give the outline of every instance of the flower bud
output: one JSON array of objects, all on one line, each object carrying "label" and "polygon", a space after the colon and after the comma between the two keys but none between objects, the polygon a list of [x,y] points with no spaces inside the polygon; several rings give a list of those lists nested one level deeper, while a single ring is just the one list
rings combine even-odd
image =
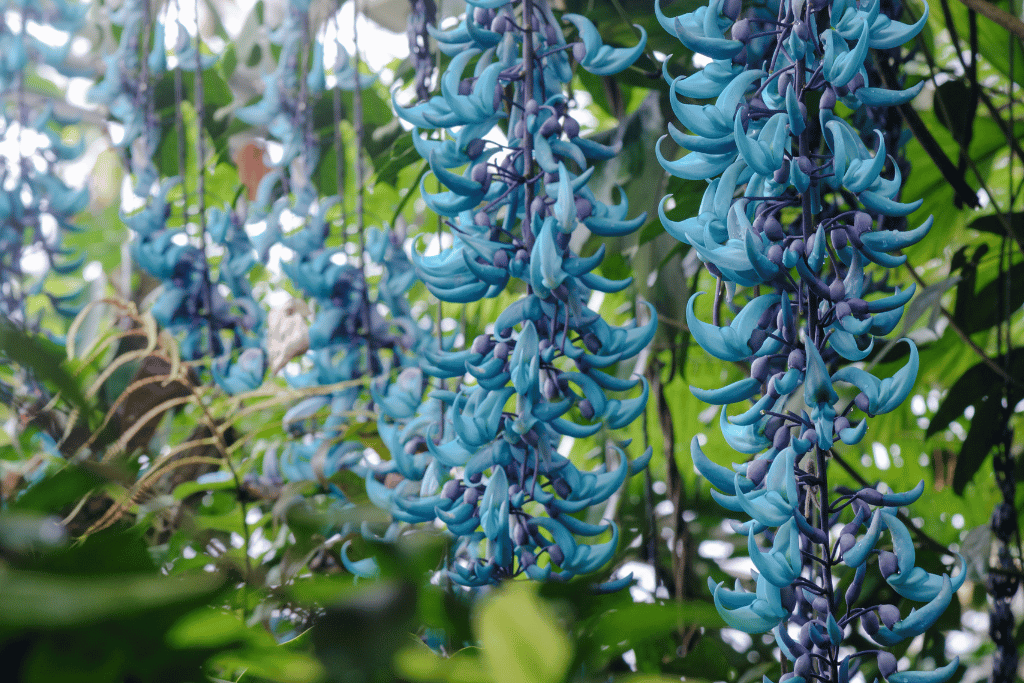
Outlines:
[{"label": "flower bud", "polygon": [[788,356],[787,361],[788,367],[794,369],[802,371],[805,369],[806,361],[804,350],[798,348],[793,350],[792,350]]},{"label": "flower bud", "polygon": [[478,183],[483,183],[491,177],[489,170],[485,164],[478,164],[473,167],[471,171],[471,179]]},{"label": "flower bud", "polygon": [[770,358],[766,356],[755,358],[751,365],[751,376],[760,382],[764,383],[771,373],[769,368]]},{"label": "flower bud", "polygon": [[879,571],[885,579],[899,571],[898,561],[896,557],[892,552],[883,550],[879,552],[878,561]]},{"label": "flower bud", "polygon": [[846,293],[845,286],[843,280],[836,278],[829,286],[829,299],[835,302],[843,300]]},{"label": "flower bud", "polygon": [[882,677],[886,679],[897,670],[897,660],[894,654],[887,651],[879,651],[876,658],[879,672]]},{"label": "flower bud", "polygon": [[493,341],[489,335],[484,334],[476,337],[474,340],[472,347],[473,352],[481,355],[486,353],[491,348]]},{"label": "flower bud", "polygon": [[593,207],[592,203],[587,199],[583,197],[575,197],[575,206],[578,220],[582,221],[586,219],[591,215]]},{"label": "flower bud", "polygon": [[442,490],[442,495],[449,500],[457,500],[461,493],[461,483],[457,480],[453,479],[446,482]]},{"label": "flower bud", "polygon": [[595,415],[595,410],[592,404],[587,398],[578,403],[578,407],[583,418],[587,420],[593,419]]},{"label": "flower bud", "polygon": [[856,539],[852,533],[843,533],[839,539],[839,544],[842,555],[844,554],[854,547]]},{"label": "flower bud", "polygon": [[[463,502],[468,505],[476,505],[477,502],[480,496],[480,490],[475,487],[470,487],[465,490],[463,497]],[[481,476],[478,473],[475,477]]]},{"label": "flower bud", "polygon": [[742,19],[735,22],[731,28],[731,39],[744,43],[749,41],[751,32],[750,21],[747,19]]},{"label": "flower bud", "polygon": [[510,348],[508,342],[501,341],[494,345],[493,352],[492,352],[494,357],[504,360],[507,360]]},{"label": "flower bud", "polygon": [[546,137],[557,136],[561,131],[561,126],[558,120],[553,116],[544,121],[539,131],[540,134]]},{"label": "flower bud", "polygon": [[861,619],[861,624],[864,629],[869,635],[873,635],[877,633],[879,629],[879,623],[878,618],[874,612],[869,611],[861,614],[860,621]]},{"label": "flower bud", "polygon": [[572,51],[573,57],[576,62],[582,62],[586,57],[586,48],[582,42],[577,42],[572,45]]},{"label": "flower bud", "polygon": [[899,609],[894,604],[882,604],[877,607],[879,619],[886,627],[891,629],[900,619],[901,617]]},{"label": "flower bud", "polygon": [[745,476],[756,486],[760,485],[764,478],[770,465],[769,461],[765,459],[755,459],[748,464]]},{"label": "flower bud", "polygon": [[547,550],[552,563],[560,566],[565,558],[564,553],[560,547],[554,544],[547,546],[546,550]]},{"label": "flower bud", "polygon": [[580,125],[572,116],[564,116],[562,123],[562,129],[566,136],[570,138],[578,137],[580,133]]},{"label": "flower bud", "polygon": [[504,250],[499,250],[495,252],[493,259],[493,266],[504,269],[508,267],[509,261],[508,252]]}]

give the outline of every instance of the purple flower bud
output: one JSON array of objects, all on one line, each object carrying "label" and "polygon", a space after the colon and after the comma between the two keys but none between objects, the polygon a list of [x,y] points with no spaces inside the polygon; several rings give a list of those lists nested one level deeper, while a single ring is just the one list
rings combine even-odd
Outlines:
[{"label": "purple flower bud", "polygon": [[552,487],[554,490],[561,498],[566,499],[571,495],[572,489],[568,482],[563,478],[557,478],[552,481]]},{"label": "purple flower bud", "polygon": [[812,648],[814,644],[811,640],[810,634],[811,622],[809,621],[802,625],[799,635],[799,643],[808,650]]},{"label": "purple flower bud", "polygon": [[829,601],[823,596],[818,595],[812,600],[812,606],[815,611],[816,612],[821,615],[827,615],[829,611]]},{"label": "purple flower bud", "polygon": [[832,87],[829,87],[822,93],[819,104],[820,109],[827,110],[833,110],[838,100],[837,94]]},{"label": "purple flower bud", "polygon": [[504,250],[499,250],[495,252],[493,259],[493,266],[504,269],[508,267],[509,261],[508,252]]},{"label": "purple flower bud", "polygon": [[446,482],[442,490],[442,495],[449,500],[457,500],[461,493],[461,485],[459,481],[453,479]]},{"label": "purple flower bud", "polygon": [[837,303],[835,309],[835,315],[837,320],[841,320],[851,314],[851,308],[848,302],[844,300]]},{"label": "purple flower bud", "polygon": [[509,353],[509,344],[503,341],[499,341],[494,347],[492,352],[494,357],[499,358],[506,361]]},{"label": "purple flower bud", "polygon": [[831,240],[835,249],[840,250],[846,246],[848,242],[846,228],[837,228],[831,231]]},{"label": "purple flower bud", "polygon": [[556,117],[549,117],[542,125],[539,131],[541,135],[546,136],[544,137],[557,136],[561,131],[561,126]]},{"label": "purple flower bud", "polygon": [[543,217],[546,213],[547,205],[544,196],[536,196],[532,201],[530,207],[533,213]]},{"label": "purple flower bud", "polygon": [[466,146],[466,154],[469,158],[474,160],[478,158],[483,151],[486,144],[484,140],[479,138],[477,138],[470,141]]},{"label": "purple flower bud", "polygon": [[885,579],[899,571],[898,561],[896,557],[892,552],[883,550],[879,552],[878,560],[878,564],[880,572]]},{"label": "purple flower bud", "polygon": [[875,489],[871,488],[862,488],[857,494],[858,497],[866,503],[870,505],[881,505],[883,499],[881,493]]},{"label": "purple flower bud", "polygon": [[549,378],[545,381],[544,390],[544,395],[549,401],[553,401],[558,397],[560,393],[558,389],[557,383]]},{"label": "purple flower bud", "polygon": [[868,312],[867,304],[863,299],[857,298],[849,298],[845,300],[852,314],[859,318],[863,318]]},{"label": "purple flower bud", "polygon": [[750,23],[749,19],[742,19],[735,22],[731,29],[731,38],[734,40],[745,43],[749,41],[751,32]]},{"label": "purple flower bud", "polygon": [[544,28],[545,36],[546,39],[549,44],[553,44],[557,43],[560,36],[555,27],[550,24],[546,24]]},{"label": "purple flower bud", "polygon": [[855,403],[858,408],[863,412],[867,414],[871,414],[869,409],[870,407],[870,401],[868,397],[862,392],[855,397]]},{"label": "purple flower bud", "polygon": [[852,533],[844,533],[839,538],[839,550],[845,555],[853,546],[857,544],[857,540]]},{"label": "purple flower bud", "polygon": [[829,285],[829,299],[832,301],[841,301],[845,296],[846,293],[844,281],[838,278]]},{"label": "purple flower bud", "polygon": [[472,347],[473,352],[481,355],[486,353],[491,348],[493,341],[489,335],[478,335],[474,340]]},{"label": "purple flower bud", "polygon": [[861,624],[866,632],[870,635],[873,635],[877,633],[879,629],[879,623],[878,618],[874,612],[869,611],[862,614],[860,618]]},{"label": "purple flower bud", "polygon": [[755,358],[751,365],[751,376],[760,382],[764,383],[772,372],[769,368],[770,358],[766,356]]},{"label": "purple flower bud", "polygon": [[531,99],[526,102],[524,106],[524,111],[527,116],[531,116],[537,114],[539,110],[539,104],[535,99]]},{"label": "purple flower bud", "polygon": [[582,221],[589,217],[592,212],[593,206],[590,201],[583,197],[575,197],[575,206],[578,219]]},{"label": "purple flower bud", "polygon": [[562,129],[566,136],[570,138],[578,137],[580,133],[580,127],[578,122],[573,118],[569,116],[565,116],[562,123]]},{"label": "purple flower bud", "polygon": [[770,240],[777,241],[782,240],[785,236],[785,232],[781,224],[777,218],[772,215],[764,220],[764,231]]},{"label": "purple flower bud", "polygon": [[595,410],[592,404],[588,399],[584,399],[577,404],[583,418],[590,421],[595,415]]},{"label": "purple flower bud", "polygon": [[793,350],[792,350],[788,356],[787,361],[788,367],[794,369],[802,371],[805,369],[806,363],[805,353],[804,350],[798,348]]},{"label": "purple flower bud", "polygon": [[780,589],[780,601],[784,610],[791,612],[797,607],[797,599],[796,590],[791,586],[785,586]]},{"label": "purple flower bud", "polygon": [[582,42],[577,42],[572,45],[572,51],[575,62],[582,62],[586,57],[586,49]]},{"label": "purple flower bud", "polygon": [[472,167],[471,176],[472,180],[478,183],[482,183],[486,180],[490,178],[490,173],[485,164],[479,164]]},{"label": "purple flower bud", "polygon": [[547,546],[546,550],[547,550],[552,563],[560,566],[565,558],[564,553],[560,547],[554,544]]},{"label": "purple flower bud", "polygon": [[879,651],[876,658],[879,672],[882,677],[886,679],[897,670],[897,659],[892,653],[885,651]]},{"label": "purple flower bud", "polygon": [[858,72],[846,85],[850,92],[852,93],[864,85],[864,79],[862,74]]},{"label": "purple flower bud", "polygon": [[801,436],[801,439],[808,441],[812,443],[816,443],[818,438],[817,431],[813,428],[809,428],[804,431]]},{"label": "purple flower bud", "polygon": [[769,248],[766,255],[769,261],[770,261],[777,266],[781,266],[783,262],[783,249],[777,244],[773,244]]},{"label": "purple flower bud", "polygon": [[534,554],[526,550],[522,550],[520,554],[520,564],[522,568],[526,568],[532,566],[536,563],[536,558]]},{"label": "purple flower bud", "polygon": [[746,472],[746,476],[756,487],[760,484],[767,472],[770,465],[770,462],[765,459],[755,459],[748,464]]},{"label": "purple flower bud", "polygon": [[774,434],[773,441],[773,447],[778,450],[781,450],[785,448],[789,445],[791,438],[791,433],[789,429],[780,429]]},{"label": "purple flower bud", "polygon": [[782,165],[774,172],[773,177],[774,182],[780,185],[785,184],[789,178],[789,161],[784,159]]},{"label": "purple flower bud", "polygon": [[768,337],[768,333],[761,329],[754,328],[751,332],[747,344],[753,353],[757,353],[761,348]]},{"label": "purple flower bud", "polygon": [[480,490],[474,487],[466,488],[463,498],[463,502],[468,505],[476,505],[477,502],[480,496]]},{"label": "purple flower bud", "polygon": [[880,620],[886,627],[891,629],[900,619],[901,617],[899,609],[895,605],[889,604],[880,604],[877,609]]},{"label": "purple flower bud", "polygon": [[503,33],[509,29],[509,19],[507,15],[503,14],[499,14],[491,21],[490,30],[497,33]]},{"label": "purple flower bud", "polygon": [[797,163],[800,169],[805,175],[810,176],[814,174],[817,170],[817,167],[810,157],[801,156],[796,158]]},{"label": "purple flower bud", "polygon": [[601,349],[601,342],[595,333],[591,332],[588,332],[583,335],[582,340],[590,353],[596,355]]},{"label": "purple flower bud", "polygon": [[793,673],[797,676],[807,680],[809,679],[812,672],[810,653],[805,653],[799,656],[798,656],[794,664]]},{"label": "purple flower bud", "polygon": [[797,20],[793,25],[793,31],[801,41],[808,41],[811,37],[811,32],[809,27],[803,20]]},{"label": "purple flower bud", "polygon": [[[859,238],[860,235],[871,230],[873,223],[871,216],[865,212],[859,211],[855,213],[854,222],[852,228],[852,232],[848,231],[851,236],[855,235]],[[855,243],[859,247],[859,241]]]}]

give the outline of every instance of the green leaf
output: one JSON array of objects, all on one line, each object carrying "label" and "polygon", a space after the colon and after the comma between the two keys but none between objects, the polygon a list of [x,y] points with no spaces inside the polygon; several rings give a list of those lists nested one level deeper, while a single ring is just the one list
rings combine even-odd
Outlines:
[{"label": "green leaf", "polygon": [[518,583],[507,583],[482,601],[477,615],[475,631],[483,648],[483,658],[495,683],[555,683],[565,678],[572,658],[573,646],[550,607],[539,599],[534,587]]},{"label": "green leaf", "polygon": [[184,601],[192,601],[200,596],[212,594],[224,583],[220,575],[204,573],[174,578],[151,574],[137,574],[91,577],[16,571],[0,566],[0,592],[4,597],[4,609],[0,610],[0,625],[21,628],[61,628],[99,622],[109,619],[120,619],[152,609]]},{"label": "green leaf", "polygon": [[1008,215],[993,214],[977,218],[969,223],[968,227],[983,232],[994,234],[1001,237],[1006,235],[1008,228],[1018,241],[1024,239],[1024,212],[1016,212]]},{"label": "green leaf", "polygon": [[448,658],[442,657],[431,650],[423,642],[417,642],[402,649],[396,654],[395,665],[398,673],[407,680],[425,683],[440,681],[448,683],[491,683],[492,679],[483,664],[476,648],[468,648],[458,651]]},{"label": "green leaf", "polygon": [[0,354],[28,370],[38,379],[49,384],[61,393],[62,398],[71,405],[84,411],[88,414],[92,412],[92,407],[85,397],[76,378],[72,376],[65,365],[66,355],[62,347],[39,335],[25,332],[4,319],[0,321]]}]

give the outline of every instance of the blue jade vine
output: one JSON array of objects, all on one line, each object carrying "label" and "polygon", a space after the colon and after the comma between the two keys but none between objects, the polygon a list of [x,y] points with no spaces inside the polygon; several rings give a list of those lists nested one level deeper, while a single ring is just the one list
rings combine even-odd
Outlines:
[{"label": "blue jade vine", "polygon": [[[419,369],[408,369],[379,393],[379,431],[393,456],[366,479],[369,497],[403,523],[440,522],[457,538],[447,574],[456,585],[477,587],[522,574],[533,578],[562,580],[596,571],[608,563],[618,549],[619,531],[613,522],[590,523],[572,515],[608,500],[629,475],[645,467],[651,451],[630,462],[621,446],[610,444],[611,467],[584,471],[557,451],[563,437],[582,438],[630,424],[644,409],[649,388],[643,380],[618,378],[610,369],[635,355],[652,339],[657,321],[651,308],[648,323],[611,326],[586,305],[593,291],[616,292],[630,286],[630,280],[611,281],[595,273],[605,249],[584,258],[568,246],[583,226],[599,236],[623,235],[638,229],[645,217],[628,218],[628,204],[605,205],[587,186],[595,161],[611,158],[617,151],[582,137],[566,92],[575,60],[592,74],[613,74],[631,65],[645,48],[646,34],[631,48],[604,45],[594,25],[583,16],[567,14],[557,21],[545,0],[471,0],[464,20],[449,31],[426,26],[450,60],[439,80],[441,94],[407,107],[394,103],[399,116],[414,126],[413,141],[443,190],[430,193],[425,177],[421,196],[447,227],[452,241],[436,255],[425,255],[416,243],[411,254],[417,275],[440,301],[465,304],[504,293],[518,280],[525,292],[495,318],[492,329],[456,351],[451,338],[428,349]],[[421,402],[423,374],[443,380],[466,378],[457,390],[435,389]],[[571,24],[580,40],[567,44],[563,33]],[[609,590],[628,585],[628,576],[600,587]],[[500,125],[508,144],[492,141]],[[620,397],[640,385],[639,395]],[[388,474],[397,485],[382,484]]]},{"label": "blue jade vine", "polygon": [[[78,271],[86,258],[63,245],[64,235],[82,230],[73,223],[74,216],[85,209],[89,201],[88,187],[70,188],[58,173],[59,163],[78,159],[85,150],[85,137],[79,134],[76,142],[68,144],[65,137],[79,121],[55,110],[52,102],[39,102],[37,97],[29,99],[25,80],[37,67],[52,68],[66,78],[88,76],[89,70],[76,66],[68,59],[75,33],[83,27],[88,5],[60,0],[30,3],[0,0],[0,55],[0,91],[5,101],[0,113],[0,141],[5,151],[0,158],[0,316],[20,326],[33,327],[24,303],[28,296],[41,294],[47,297],[54,310],[68,319],[79,313],[82,290],[57,295],[45,288],[48,274],[71,275]],[[46,261],[36,281],[23,270],[23,259],[34,253]],[[28,29],[30,23],[50,28],[56,38],[46,41]]]},{"label": "blue jade vine", "polygon": [[[875,86],[866,67],[871,49],[891,50],[914,38],[923,26],[928,12],[908,26],[880,12],[879,0],[798,0],[743,8],[738,0],[714,0],[689,14],[671,19],[655,4],[660,25],[690,49],[711,59],[697,74],[668,79],[673,111],[689,134],[669,125],[671,139],[689,153],[674,161],[657,152],[665,169],[679,178],[709,181],[697,216],[678,221],[668,218],[662,201],[660,215],[665,230],[694,249],[712,275],[726,286],[736,314],[725,327],[698,318],[695,294],[687,306],[687,326],[699,346],[720,360],[749,364],[750,376],[721,388],[692,390],[702,401],[722,407],[719,424],[728,446],[752,458],[729,469],[710,460],[694,437],[690,448],[695,467],[713,486],[712,497],[725,508],[751,518],[734,529],[745,536],[755,571],[756,591],[709,582],[716,606],[728,626],[750,633],[772,632],[791,668],[780,680],[845,682],[872,658],[878,674],[892,683],[939,683],[952,677],[959,659],[928,672],[898,671],[896,656],[884,649],[925,632],[942,613],[965,578],[963,559],[955,576],[933,574],[916,565],[913,539],[897,511],[923,494],[923,482],[908,493],[884,493],[870,486],[857,491],[829,488],[828,466],[837,444],[856,445],[865,437],[870,417],[895,410],[911,392],[918,369],[918,350],[908,338],[906,364],[892,377],[881,379],[854,365],[872,353],[875,338],[893,331],[915,288],[891,290],[869,277],[869,269],[894,269],[907,259],[898,252],[924,238],[933,220],[910,230],[886,229],[922,205],[900,201],[901,170],[891,158],[895,136],[878,131],[865,138],[835,112],[839,101],[850,109],[892,107],[912,100],[922,84],[897,92]],[[925,604],[904,615],[895,604],[863,605],[858,602],[870,566],[875,568],[900,598]],[[847,640],[859,626],[879,648],[854,653]],[[838,578],[853,574],[844,596],[837,593]],[[892,548],[878,547],[886,531]],[[685,100],[714,100],[713,104],[692,104]]]}]

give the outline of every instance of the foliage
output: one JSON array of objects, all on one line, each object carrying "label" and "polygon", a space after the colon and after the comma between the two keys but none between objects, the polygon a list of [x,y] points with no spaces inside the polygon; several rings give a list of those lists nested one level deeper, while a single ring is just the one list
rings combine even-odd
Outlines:
[{"label": "foliage", "polygon": [[[730,448],[704,398],[725,385],[750,390],[745,350],[708,360],[708,326],[732,319],[739,345],[764,326],[747,311],[759,299],[751,272],[702,267],[719,256],[708,182],[726,167],[667,176],[660,163],[693,142],[680,130],[657,142],[676,115],[696,134],[711,77],[732,78],[771,40],[763,3],[719,3],[724,15],[689,2],[473,2],[467,18],[431,25],[434,2],[411,1],[410,58],[371,68],[365,61],[377,36],[333,2],[189,2],[0,2],[2,130],[0,389],[6,407],[0,459],[0,650],[18,680],[468,681],[749,680],[786,675],[774,639],[741,634],[718,613],[709,583],[750,579],[749,566],[780,555],[736,536],[694,465],[725,477]],[[900,32],[883,14],[922,29],[902,51],[874,40],[860,82],[806,97],[807,128],[840,131],[860,162],[828,180],[826,156],[811,156],[750,201],[773,207],[793,174],[812,172],[833,190],[821,203],[854,209],[857,193],[872,215],[923,200],[904,220],[915,227],[936,216],[928,236],[912,245],[902,219],[884,219],[895,240],[864,271],[863,300],[916,290],[889,328],[852,341],[857,353],[834,392],[873,416],[862,441],[843,446],[828,470],[828,486],[849,500],[926,486],[916,502],[892,498],[905,511],[898,543],[878,536],[879,566],[890,551],[936,573],[959,551],[963,585],[928,632],[887,648],[902,671],[935,669],[959,655],[962,680],[1013,680],[1021,631],[1010,605],[1020,591],[1019,492],[1024,233],[1020,193],[1023,127],[1015,120],[1024,62],[1019,35],[958,3],[882,3],[876,30]],[[775,162],[768,117],[746,115],[739,133],[759,136],[733,153]],[[919,605],[872,571],[860,587],[860,605]],[[878,152],[886,197],[864,200],[855,166],[865,173]],[[917,356],[917,372],[889,402],[868,378],[897,376]],[[745,35],[723,19],[743,11],[751,31],[743,60],[726,53]],[[491,392],[499,426],[467,419]],[[470,463],[489,444],[508,445],[509,459]],[[830,53],[854,72],[855,35]],[[858,651],[877,647],[852,625],[842,636]],[[737,144],[733,106],[717,144]],[[911,101],[888,100],[876,86],[921,93]],[[521,572],[562,578],[538,584],[521,577],[470,589]],[[679,243],[671,225],[703,225]],[[800,213],[787,205],[778,215],[786,229]],[[528,500],[521,489],[530,474],[541,483]],[[855,19],[868,4],[840,3]],[[718,273],[742,286],[718,288]],[[839,155],[829,142],[812,151]]]}]

